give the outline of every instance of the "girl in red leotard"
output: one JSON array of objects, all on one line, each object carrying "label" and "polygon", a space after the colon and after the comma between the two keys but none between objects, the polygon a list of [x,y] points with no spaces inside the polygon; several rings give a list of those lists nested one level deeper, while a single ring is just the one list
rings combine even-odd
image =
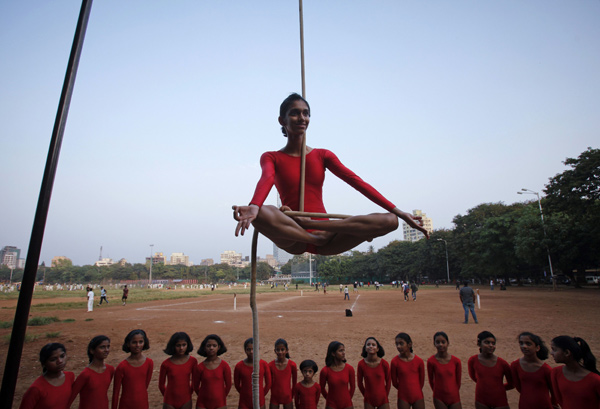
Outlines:
[{"label": "girl in red leotard", "polygon": [[[234,386],[240,395],[239,400],[238,409],[253,409],[252,388],[253,356],[253,338],[249,338],[244,343],[244,348],[247,358],[239,362],[234,369]],[[265,397],[271,386],[271,374],[267,362],[260,359],[259,379],[259,389],[260,409],[265,409]]]},{"label": "girl in red leotard", "polygon": [[275,152],[267,152],[261,156],[262,175],[257,185],[254,196],[248,206],[233,206],[234,217],[238,222],[235,234],[244,234],[251,224],[280,248],[292,254],[301,254],[307,251],[318,254],[337,254],[348,250],[365,241],[387,234],[397,228],[399,218],[428,237],[429,233],[422,227],[420,219],[402,211],[349,169],[345,167],[331,151],[306,147],[305,198],[304,211],[324,213],[325,209],[322,199],[322,190],[326,168],[388,212],[358,216],[340,220],[314,220],[307,218],[290,218],[276,207],[263,205],[274,183],[283,202],[282,210],[299,210],[300,160],[305,133],[310,121],[310,108],[307,101],[297,94],[291,94],[280,106],[279,122],[287,142],[285,147]]},{"label": "girl in red leotard", "polygon": [[[495,355],[496,345],[496,338],[490,331],[483,331],[477,335],[477,344],[479,347],[480,353],[469,358],[468,363],[468,370],[470,378],[476,383],[475,404],[475,409],[509,409],[506,391],[513,388],[512,380],[512,376],[509,364],[503,359]],[[506,378],[506,383],[502,382]]]},{"label": "girl in red leotard", "polygon": [[548,349],[540,337],[529,332],[524,332],[519,335],[518,340],[523,357],[512,362],[511,369],[514,385],[520,394],[519,403],[519,409],[548,409],[557,408],[552,388],[551,375],[551,368],[548,364],[543,362],[548,358]]},{"label": "girl in red leotard", "polygon": [[325,362],[327,366],[321,370],[320,377],[320,382],[321,392],[326,400],[326,409],[344,409],[353,408],[352,398],[355,391],[355,372],[353,367],[346,363],[345,352],[345,346],[340,342],[334,341],[329,344]]},{"label": "girl in red leotard", "polygon": [[115,371],[112,401],[112,409],[149,409],[148,394],[147,389],[152,376],[153,366],[153,361],[143,355],[143,351],[150,349],[149,341],[144,330],[140,329],[130,331],[124,341],[122,348],[124,352],[130,353],[129,357],[119,363]]},{"label": "girl in red leotard", "polygon": [[293,393],[296,409],[316,409],[321,395],[320,383],[314,382],[313,378],[318,370],[317,364],[311,360],[304,360],[300,365],[300,370],[304,379],[293,387]]},{"label": "girl in red leotard", "polygon": [[399,355],[393,358],[391,362],[391,382],[398,391],[398,398],[397,403],[398,409],[424,409],[425,407],[423,392],[425,373],[424,363],[422,359],[413,353],[411,337],[406,333],[401,332],[395,337],[395,342]]},{"label": "girl in red leotard", "polygon": [[461,384],[461,374],[462,368],[461,361],[448,353],[449,339],[445,332],[440,331],[435,334],[433,338],[437,353],[427,360],[427,370],[429,383],[433,393],[433,400],[435,409],[462,409],[459,392]]},{"label": "girl in red leotard", "polygon": [[106,336],[100,335],[95,337],[88,343],[87,354],[89,358],[89,364],[80,374],[74,382],[69,404],[69,408],[79,393],[80,397],[78,409],[109,409],[108,391],[114,375],[115,368],[111,365],[105,364],[105,360],[108,356],[110,351],[110,339]]},{"label": "girl in red leotard", "polygon": [[596,367],[596,360],[587,343],[581,338],[563,335],[553,339],[551,345],[551,353],[556,363],[562,363],[566,365],[553,368],[551,376],[554,392],[561,409],[595,409],[600,408],[600,375]]},{"label": "girl in red leotard", "polygon": [[207,359],[197,365],[194,371],[194,389],[199,397],[196,406],[197,409],[224,409],[227,405],[226,399],[232,385],[231,375],[231,371],[230,367],[226,361],[219,357],[228,350],[221,338],[215,334],[209,334],[202,342],[197,353]]},{"label": "girl in red leotard", "polygon": [[389,409],[390,406],[388,397],[391,386],[390,369],[388,362],[382,358],[385,354],[384,349],[374,337],[370,337],[366,339],[361,355],[364,359],[360,360],[357,366],[357,376],[358,386],[364,398],[364,409],[371,409],[378,408],[385,409]]},{"label": "girl in red leotard", "polygon": [[172,356],[162,362],[160,369],[158,386],[160,391],[163,396],[163,409],[191,409],[192,405],[192,373],[197,364],[197,359],[188,355],[193,349],[193,345],[191,340],[187,333],[183,332],[176,332],[171,337],[164,352]]},{"label": "girl in red leotard", "polygon": [[278,409],[281,404],[284,409],[293,409],[292,387],[297,383],[297,365],[290,359],[288,345],[286,341],[280,338],[275,341],[275,346],[274,351],[277,357],[276,359],[269,363],[269,368],[271,372],[272,383],[269,409]]},{"label": "girl in red leotard", "polygon": [[40,351],[40,362],[42,366],[43,374],[35,380],[25,393],[20,404],[20,409],[63,409],[68,407],[75,375],[72,372],[64,371],[67,360],[66,350],[63,344],[57,343],[51,343],[44,346]]}]

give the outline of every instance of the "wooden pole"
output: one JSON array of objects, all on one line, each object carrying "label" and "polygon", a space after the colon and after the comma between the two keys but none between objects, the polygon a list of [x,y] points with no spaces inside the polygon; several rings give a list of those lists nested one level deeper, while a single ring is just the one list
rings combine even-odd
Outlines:
[{"label": "wooden pole", "polygon": [[[302,97],[306,100],[305,74],[304,51],[304,41],[303,18],[303,9],[302,0],[299,0],[299,12],[300,34],[301,63],[301,71],[302,93]],[[299,211],[304,211],[305,187],[306,146],[306,130],[303,137],[303,140],[301,154],[301,162],[300,185]]]},{"label": "wooden pole", "polygon": [[260,391],[259,387],[260,379],[260,366],[259,343],[259,328],[257,307],[256,298],[257,272],[256,274],[257,260],[257,250],[258,230],[254,229],[251,252],[251,284],[250,303],[252,314],[253,340],[253,362],[252,385],[253,408],[260,408]]}]

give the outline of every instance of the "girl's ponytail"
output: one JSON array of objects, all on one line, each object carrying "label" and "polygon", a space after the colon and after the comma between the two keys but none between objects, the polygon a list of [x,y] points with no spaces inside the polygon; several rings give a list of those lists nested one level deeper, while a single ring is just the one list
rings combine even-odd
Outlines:
[{"label": "girl's ponytail", "polygon": [[600,375],[596,367],[596,358],[592,353],[586,341],[578,337],[573,337],[574,341],[578,344],[581,353],[581,357],[580,357],[583,362],[583,367],[588,370],[592,372]]}]

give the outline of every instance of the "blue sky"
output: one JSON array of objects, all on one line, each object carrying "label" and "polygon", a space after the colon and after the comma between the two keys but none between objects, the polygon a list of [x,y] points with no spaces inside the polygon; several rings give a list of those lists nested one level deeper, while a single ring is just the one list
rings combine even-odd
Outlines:
[{"label": "blue sky", "polygon": [[[307,145],[332,150],[353,170],[403,210],[421,209],[433,218],[434,228],[452,228],[452,218],[481,203],[501,201],[508,204],[529,198],[515,193],[523,187],[541,192],[548,178],[565,170],[562,161],[598,144],[600,124],[600,1],[324,1],[304,0],[307,97],[313,110]],[[162,253],[185,252],[196,264],[206,257],[218,261],[221,251],[233,250],[250,255],[250,235],[235,239],[231,205],[249,202],[260,174],[258,159],[263,151],[280,149],[284,144],[277,121],[279,103],[290,93],[301,90],[297,1],[104,1],[93,5],[74,92],[49,213],[41,259],[48,264],[53,256],[65,255],[78,264],[92,264],[98,257],[101,245],[105,257],[141,263],[153,249]],[[81,2],[68,0],[45,2],[0,2],[0,173],[2,177],[0,246],[15,245],[26,252],[58,101]],[[325,186],[325,205],[330,212],[364,215],[381,209],[329,174]],[[377,249],[403,236],[400,230],[372,242]],[[258,255],[272,254],[272,244],[262,237]]]}]

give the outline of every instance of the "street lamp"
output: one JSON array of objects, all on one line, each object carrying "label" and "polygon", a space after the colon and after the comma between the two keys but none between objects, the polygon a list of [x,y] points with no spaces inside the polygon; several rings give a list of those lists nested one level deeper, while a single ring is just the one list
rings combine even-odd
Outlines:
[{"label": "street lamp", "polygon": [[447,283],[450,284],[449,265],[448,253],[447,244],[446,240],[439,238],[438,237],[437,241],[443,241],[445,245],[446,258],[447,264]]},{"label": "street lamp", "polygon": [[153,244],[150,245],[151,251],[150,263],[149,274],[149,288],[151,288],[152,278],[152,274],[153,256]]},{"label": "street lamp", "polygon": [[[523,188],[516,194],[527,194],[536,195],[538,200],[539,208],[541,219],[542,226],[543,228],[544,238],[547,238],[542,208],[541,201],[539,193],[529,189]],[[547,243],[545,245],[547,252],[548,259],[551,276],[552,281],[553,285],[553,289],[556,290],[556,282],[554,277],[552,264],[550,252]]]}]

